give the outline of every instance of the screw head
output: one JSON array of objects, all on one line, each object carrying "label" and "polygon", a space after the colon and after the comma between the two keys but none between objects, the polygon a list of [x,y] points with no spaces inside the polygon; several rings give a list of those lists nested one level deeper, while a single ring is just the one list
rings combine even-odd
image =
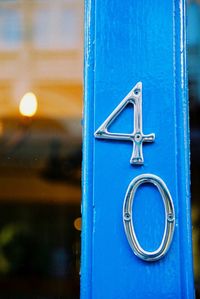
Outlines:
[{"label": "screw head", "polygon": [[131,219],[131,214],[129,212],[125,212],[124,215],[124,220],[126,221],[130,221]]},{"label": "screw head", "polygon": [[134,94],[137,95],[140,93],[140,88],[136,88],[134,91]]},{"label": "screw head", "polygon": [[136,142],[140,142],[142,139],[142,135],[140,133],[136,133],[134,137],[134,139]]},{"label": "screw head", "polygon": [[173,222],[174,220],[174,215],[171,213],[170,212],[167,216],[167,220],[170,222]]}]

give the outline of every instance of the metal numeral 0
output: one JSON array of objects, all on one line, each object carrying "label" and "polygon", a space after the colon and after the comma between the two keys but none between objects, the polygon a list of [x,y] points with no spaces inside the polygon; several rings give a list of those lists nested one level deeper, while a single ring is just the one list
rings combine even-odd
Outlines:
[{"label": "metal numeral 0", "polygon": [[[144,162],[142,146],[143,146],[143,142],[153,142],[155,138],[155,134],[144,135],[142,129],[142,83],[138,82],[134,87],[128,94],[114,110],[104,122],[97,130],[95,133],[95,138],[108,139],[128,141],[133,141],[133,150],[132,155],[130,161],[131,164],[143,164]],[[112,133],[108,131],[108,128],[111,124],[117,117],[125,108],[130,102],[134,107],[134,130],[132,134],[120,133]]]},{"label": "metal numeral 0", "polygon": [[[175,215],[173,203],[170,193],[167,187],[160,177],[150,174],[143,174],[133,179],[129,186],[125,197],[123,209],[123,219],[125,231],[128,241],[133,251],[137,256],[143,260],[148,261],[155,261],[163,257],[167,252],[170,246],[173,237],[175,222]],[[139,186],[145,183],[151,183],[155,185],[160,193],[164,204],[165,214],[165,226],[162,240],[160,245],[158,249],[154,251],[150,252],[143,249],[140,245],[138,241],[137,237],[135,233],[132,214],[132,207],[135,194]]]}]

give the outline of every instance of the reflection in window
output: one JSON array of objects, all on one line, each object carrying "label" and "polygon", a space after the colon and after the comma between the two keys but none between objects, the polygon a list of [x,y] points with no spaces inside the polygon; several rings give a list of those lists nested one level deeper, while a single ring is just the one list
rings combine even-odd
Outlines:
[{"label": "reflection in window", "polygon": [[47,8],[43,8],[35,10],[33,17],[34,17],[33,26],[34,26],[33,31],[33,42],[36,49],[44,49],[53,50],[58,49],[62,50],[67,49],[75,49],[79,46],[80,36],[80,31],[81,31],[79,26],[77,26],[78,22],[78,17],[75,9],[72,9],[59,7],[59,9],[55,9],[53,6],[50,10],[47,6]]},{"label": "reflection in window", "polygon": [[11,50],[18,49],[20,46],[22,42],[22,14],[20,10],[18,8],[18,10],[10,8],[2,8],[0,11],[0,29],[1,27],[0,34],[0,51],[5,50]]},{"label": "reflection in window", "polygon": [[63,0],[55,1],[18,0],[14,1],[0,1],[0,62],[1,66],[0,77],[0,214],[0,298],[25,299],[37,298],[50,299],[56,298],[73,299],[79,298],[80,238],[81,221],[80,216],[80,209],[81,189],[80,185],[81,145],[82,78],[82,23],[83,7],[80,1]]},{"label": "reflection in window", "polygon": [[81,4],[74,0],[71,4],[69,0],[49,1],[35,1],[33,0],[29,1],[21,0],[16,1],[0,1],[1,10],[0,13],[0,25],[1,29],[0,36],[0,44],[1,46],[0,51],[7,50],[16,50],[28,41],[31,45],[37,49],[52,50],[69,50],[73,49],[74,50],[80,47],[81,36],[82,32],[82,22],[81,18],[82,12],[79,8]]}]

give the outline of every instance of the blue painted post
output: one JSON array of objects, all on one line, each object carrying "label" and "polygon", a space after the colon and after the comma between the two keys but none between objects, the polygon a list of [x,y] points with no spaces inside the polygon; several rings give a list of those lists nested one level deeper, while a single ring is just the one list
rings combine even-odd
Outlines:
[{"label": "blue painted post", "polygon": [[[188,117],[185,44],[185,0],[130,1],[112,0],[86,0],[85,5],[85,99],[84,122],[83,187],[82,213],[83,217],[82,238],[81,299],[157,299],[192,299],[194,295],[192,264],[190,209],[189,178],[189,150]],[[132,180],[142,174],[153,174],[161,178],[167,186],[173,200],[175,212],[175,230],[171,245],[166,255],[157,261],[151,262],[143,261],[134,254],[127,240],[123,224],[123,203],[128,186]],[[95,138],[94,133],[139,80],[143,83],[142,98],[143,134],[155,133],[155,142],[143,145],[144,165],[131,165],[129,161],[132,151],[132,142]],[[143,184],[136,192],[132,211],[135,230],[140,246],[149,251],[154,251],[161,243],[165,222],[164,207],[158,190],[151,184]],[[133,107],[127,106],[110,128],[110,132],[128,133],[132,132],[133,116]]]}]

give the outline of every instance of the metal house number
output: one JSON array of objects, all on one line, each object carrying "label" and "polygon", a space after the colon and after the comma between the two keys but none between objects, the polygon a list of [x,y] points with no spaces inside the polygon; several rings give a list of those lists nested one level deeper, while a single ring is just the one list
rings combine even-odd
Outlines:
[{"label": "metal house number", "polygon": [[[142,83],[138,82],[135,86],[121,102],[108,117],[95,133],[95,138],[109,139],[129,141],[133,141],[133,150],[132,155],[130,161],[131,164],[144,164],[143,152],[142,147],[144,142],[153,142],[155,138],[155,134],[144,135],[142,129]],[[118,133],[112,133],[108,131],[108,128],[111,124],[117,117],[125,108],[129,103],[134,105],[134,130],[132,134]]]},{"label": "metal house number", "polygon": [[[133,179],[128,188],[125,196],[123,208],[123,217],[124,227],[127,239],[135,255],[145,261],[155,261],[160,259],[167,253],[173,238],[175,223],[175,214],[173,202],[169,191],[162,179],[155,175],[151,174],[142,174]],[[133,141],[133,150],[130,163],[134,165],[141,165],[144,163],[143,152],[143,142],[153,142],[155,139],[155,134],[144,135],[142,129],[142,83],[138,82],[128,94],[114,110],[97,130],[94,134],[96,138],[103,139]],[[132,207],[135,194],[139,186],[146,183],[150,183],[156,186],[161,195],[164,204],[165,214],[165,226],[162,240],[160,246],[154,251],[145,251],[140,245],[135,233],[132,212]],[[134,110],[134,129],[132,134],[118,133],[112,133],[108,131],[108,128],[111,124],[129,103],[133,104]]]}]

